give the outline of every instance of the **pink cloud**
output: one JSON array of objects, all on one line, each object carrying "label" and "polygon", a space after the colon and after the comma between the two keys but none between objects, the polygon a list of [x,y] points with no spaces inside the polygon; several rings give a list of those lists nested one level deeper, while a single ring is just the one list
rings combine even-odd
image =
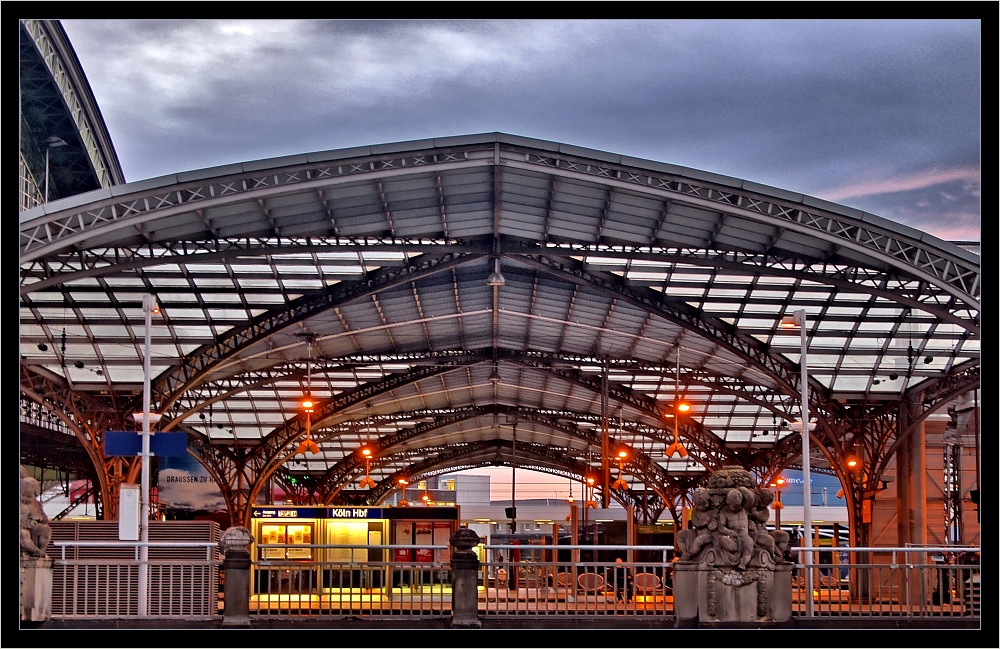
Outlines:
[{"label": "pink cloud", "polygon": [[961,168],[946,170],[931,170],[913,175],[882,179],[874,182],[864,182],[852,185],[847,185],[832,189],[818,192],[817,195],[827,200],[840,202],[852,198],[882,194],[923,189],[941,184],[959,181],[975,196],[979,196],[981,184],[980,170]]}]

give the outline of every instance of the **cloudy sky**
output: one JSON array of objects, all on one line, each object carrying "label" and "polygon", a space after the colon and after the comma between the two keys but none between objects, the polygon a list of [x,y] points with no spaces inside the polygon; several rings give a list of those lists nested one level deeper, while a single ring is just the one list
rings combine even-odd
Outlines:
[{"label": "cloudy sky", "polygon": [[75,20],[63,21],[101,109],[128,181],[236,162],[362,145],[495,131],[565,143],[706,170],[823,198],[868,211],[953,241],[979,241],[981,217],[981,25],[979,20],[385,20]]}]

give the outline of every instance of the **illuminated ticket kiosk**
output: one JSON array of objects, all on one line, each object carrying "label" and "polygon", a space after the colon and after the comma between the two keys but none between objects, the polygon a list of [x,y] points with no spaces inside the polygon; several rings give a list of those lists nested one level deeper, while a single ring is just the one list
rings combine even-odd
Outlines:
[{"label": "illuminated ticket kiosk", "polygon": [[[391,582],[393,586],[408,585],[421,576],[420,566],[434,562],[435,556],[429,545],[449,546],[449,539],[459,526],[459,507],[259,506],[252,511],[251,529],[254,539],[252,554],[254,558],[254,593],[314,590],[317,585],[322,589],[352,588],[383,589]],[[451,558],[446,549],[438,558],[445,563]]]}]

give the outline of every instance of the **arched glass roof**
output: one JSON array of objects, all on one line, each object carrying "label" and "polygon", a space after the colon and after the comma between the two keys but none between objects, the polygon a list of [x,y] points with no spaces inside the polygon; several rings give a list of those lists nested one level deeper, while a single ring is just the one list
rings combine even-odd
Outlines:
[{"label": "arched glass roof", "polygon": [[[317,499],[372,501],[390,493],[398,477],[507,463],[576,476],[595,464],[605,430],[613,446],[631,452],[627,471],[643,476],[668,496],[713,466],[736,461],[767,472],[798,462],[799,438],[791,423],[800,417],[800,337],[779,327],[782,316],[806,312],[811,411],[819,420],[814,466],[828,466],[831,453],[905,401],[911,422],[979,383],[980,256],[974,252],[879,217],[796,193],[692,169],[496,132],[291,156],[190,172],[97,190],[20,213],[22,393],[40,401],[59,399],[68,419],[98,439],[104,430],[134,425],[129,414],[143,407],[144,294],[154,294],[161,311],[150,320],[152,408],[163,412],[162,429],[189,432],[193,452],[246,502],[269,476],[311,475]],[[368,443],[377,449],[369,470],[379,486],[362,494],[355,483],[365,469],[357,450]],[[319,400],[307,426],[319,453],[295,452],[308,430],[299,399],[308,392]],[[684,460],[664,455],[676,432],[691,454]],[[675,420],[674,404],[682,399],[693,407]]]}]

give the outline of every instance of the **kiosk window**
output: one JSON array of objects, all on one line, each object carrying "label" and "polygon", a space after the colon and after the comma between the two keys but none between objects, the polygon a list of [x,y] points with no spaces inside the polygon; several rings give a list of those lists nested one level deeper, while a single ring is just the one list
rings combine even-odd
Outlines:
[{"label": "kiosk window", "polygon": [[[261,524],[261,543],[266,544],[310,546],[313,542],[313,527],[311,523],[300,523],[296,524]],[[263,559],[279,559],[283,558],[296,559],[312,559],[312,551],[311,547],[298,547],[282,548],[263,548],[261,554]]]},{"label": "kiosk window", "polygon": [[[286,537],[289,545],[300,545],[309,546],[312,542],[312,524],[296,524],[286,526]],[[312,559],[312,551],[310,547],[302,547],[300,548],[288,548],[287,554],[287,558],[292,559]]]}]

